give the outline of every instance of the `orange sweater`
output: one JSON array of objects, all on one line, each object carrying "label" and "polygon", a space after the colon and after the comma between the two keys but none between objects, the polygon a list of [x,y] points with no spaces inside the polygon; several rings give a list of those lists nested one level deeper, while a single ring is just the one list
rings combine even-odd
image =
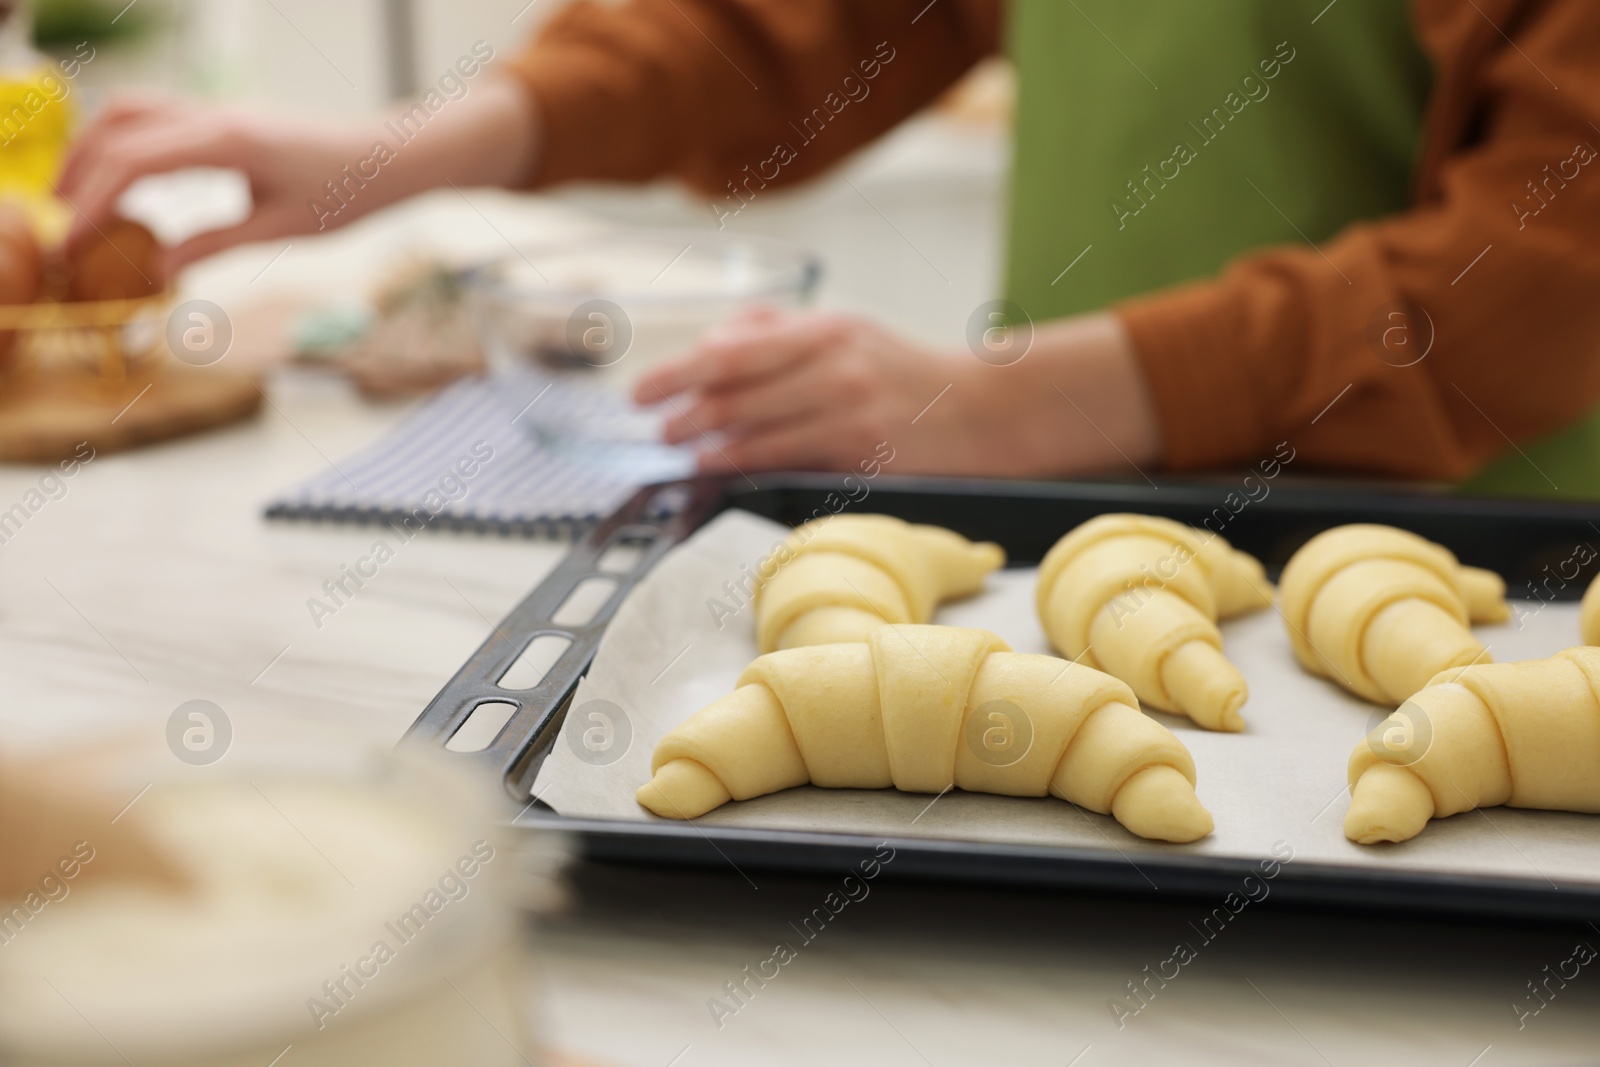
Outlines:
[{"label": "orange sweater", "polygon": [[[1587,0],[1412,0],[1415,29],[1436,73],[1411,208],[1403,214],[1353,225],[1320,248],[1274,247],[1240,258],[1214,280],[1154,293],[1119,305],[1157,408],[1168,468],[1195,469],[1251,461],[1288,437],[1307,466],[1428,478],[1460,478],[1511,446],[1580,418],[1600,401],[1600,38],[1600,4]],[[637,0],[618,5],[582,0],[557,16],[514,64],[538,101],[543,127],[534,187],[581,179],[641,181],[668,174],[715,198],[785,137],[790,119],[830,92],[882,41],[892,41],[898,57],[865,100],[850,107],[776,179],[780,185],[814,175],[918,110],[1001,42],[1002,0]],[[1372,334],[1390,306],[1408,307],[1413,338],[1434,337],[1426,358],[1407,367],[1380,358]]]}]

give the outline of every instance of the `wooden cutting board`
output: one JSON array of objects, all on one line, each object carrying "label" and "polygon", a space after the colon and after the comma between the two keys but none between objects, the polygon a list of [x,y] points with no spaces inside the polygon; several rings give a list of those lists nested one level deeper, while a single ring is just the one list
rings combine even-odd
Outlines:
[{"label": "wooden cutting board", "polygon": [[0,380],[0,462],[52,462],[70,457],[85,442],[98,453],[111,452],[207,430],[248,418],[260,408],[263,398],[258,377],[211,367],[196,368],[169,360],[139,370],[121,383],[107,383],[79,373],[46,369],[23,371]]}]

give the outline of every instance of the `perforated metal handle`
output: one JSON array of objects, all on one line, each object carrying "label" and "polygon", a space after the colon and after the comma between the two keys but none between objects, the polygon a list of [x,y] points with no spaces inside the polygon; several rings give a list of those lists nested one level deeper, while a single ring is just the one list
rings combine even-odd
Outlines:
[{"label": "perforated metal handle", "polygon": [[[644,487],[609,517],[589,530],[546,578],[521,601],[435,697],[408,730],[399,744],[442,749],[482,704],[512,704],[516,710],[487,747],[477,752],[449,754],[478,762],[501,779],[512,798],[525,801],[542,755],[561,723],[573,691],[591,663],[604,630],[625,598],[664,553],[709,519],[726,497],[725,478],[694,478]],[[534,641],[547,635],[571,642],[534,687],[523,689],[503,688],[501,680]],[[583,582],[598,578],[612,580],[616,587],[597,611],[582,624],[560,625],[555,620],[563,605]],[[625,571],[600,570],[599,563],[611,548],[625,543],[637,545],[640,551],[631,568]]]}]

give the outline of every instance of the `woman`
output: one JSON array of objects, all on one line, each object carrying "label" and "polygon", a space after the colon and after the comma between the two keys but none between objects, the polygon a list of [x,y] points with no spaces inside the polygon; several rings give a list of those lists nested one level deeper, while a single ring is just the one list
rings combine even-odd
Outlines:
[{"label": "woman", "polygon": [[[1483,485],[1568,494],[1600,491],[1600,433],[1581,420],[1600,399],[1600,165],[1600,9],[1579,0],[1332,0],[1102,1],[1096,0],[635,0],[574,4],[556,17],[504,77],[454,103],[335,216],[309,208],[330,176],[370,151],[371,133],[321,129],[174,103],[117,103],[87,131],[68,164],[62,188],[89,220],[103,219],[130,180],[188,165],[241,166],[253,182],[257,210],[241,227],[199,237],[175,252],[180,263],[232,243],[314,230],[444,182],[542,188],[577,179],[643,180],[672,174],[703,193],[724,226],[749,197],[815,175],[919,109],[1002,42],[1018,66],[1019,90],[1005,310],[975,319],[973,353],[940,356],[869,323],[828,314],[751,316],[639,382],[638,400],[672,399],[679,412],[666,431],[674,441],[701,439],[707,468],[852,467],[888,439],[899,471],[1031,475],[1248,465],[1291,448],[1297,467],[1456,481],[1507,455]],[[986,321],[1018,329],[985,335]]]}]

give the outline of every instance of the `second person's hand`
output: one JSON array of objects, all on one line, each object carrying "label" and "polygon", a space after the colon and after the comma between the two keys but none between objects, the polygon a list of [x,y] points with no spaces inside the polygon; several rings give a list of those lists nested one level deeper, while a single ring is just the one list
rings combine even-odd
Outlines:
[{"label": "second person's hand", "polygon": [[[320,123],[162,97],[130,97],[113,101],[81,132],[66,161],[57,189],[76,211],[67,244],[78,244],[111,218],[126,187],[145,176],[198,167],[234,168],[245,175],[252,196],[252,212],[239,224],[197,235],[167,252],[169,271],[237,244],[332,229],[416,193],[452,182],[460,186],[510,185],[524,177],[531,166],[535,133],[534,105],[522,85],[508,77],[485,82],[438,114],[413,141],[396,145],[379,118],[364,122]],[[387,143],[392,153],[382,165],[372,162],[378,141]],[[346,175],[366,163],[367,177],[356,183]],[[329,183],[345,186],[342,199],[329,192]]]},{"label": "second person's hand", "polygon": [[[168,251],[169,270],[236,244],[296,234],[315,229],[316,220],[307,203],[325,192],[321,184],[339,175],[340,168],[359,158],[360,136],[353,130],[308,125],[274,117],[167,98],[139,97],[114,100],[80,135],[68,157],[58,188],[76,212],[67,244],[79,243],[109,220],[123,191],[140,177],[197,167],[239,169],[248,181],[253,203],[249,216],[237,225],[200,234]],[[376,193],[364,204],[357,200],[342,222],[379,205]]]}]

